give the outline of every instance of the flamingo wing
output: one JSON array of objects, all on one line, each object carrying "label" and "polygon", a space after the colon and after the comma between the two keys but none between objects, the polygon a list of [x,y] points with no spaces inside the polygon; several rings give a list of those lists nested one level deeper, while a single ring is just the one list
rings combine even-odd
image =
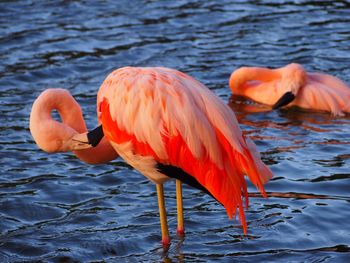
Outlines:
[{"label": "flamingo wing", "polygon": [[350,98],[350,89],[346,85],[338,79],[329,75],[316,73],[308,73],[308,79],[306,85],[301,88],[300,93],[297,98],[296,105],[302,107],[311,109],[322,110],[331,112],[334,116],[340,115],[344,115],[345,112],[350,112],[350,106],[349,102]]},{"label": "flamingo wing", "polygon": [[248,202],[247,188],[244,178],[244,174],[248,176],[261,192],[265,195],[263,184],[269,180],[272,175],[270,171],[262,162],[255,149],[254,143],[247,141],[242,134],[232,110],[219,99],[207,88],[199,82],[185,74],[175,70],[164,68],[139,68],[125,67],[112,72],[103,83],[99,91],[98,98],[99,112],[105,134],[116,148],[117,152],[138,170],[151,179],[153,174],[158,172],[156,164],[168,165],[178,168],[191,176],[221,203],[225,206],[227,213],[230,218],[239,210],[240,217],[245,233],[247,228],[244,215],[242,194],[246,199],[246,206]]}]

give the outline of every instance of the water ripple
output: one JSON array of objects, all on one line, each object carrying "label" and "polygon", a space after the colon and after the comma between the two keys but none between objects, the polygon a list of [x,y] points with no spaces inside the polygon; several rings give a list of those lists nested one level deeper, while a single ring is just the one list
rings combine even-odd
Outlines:
[{"label": "water ripple", "polygon": [[[0,105],[2,116],[0,124],[0,163],[3,172],[0,181],[0,262],[209,262],[214,261],[239,262],[347,262],[350,254],[349,210],[350,164],[350,116],[334,118],[328,114],[295,109],[272,111],[267,107],[230,94],[228,79],[234,68],[246,65],[278,67],[291,62],[302,63],[309,71],[324,71],[350,82],[349,56],[350,38],[348,27],[350,22],[349,1],[270,0],[256,1],[199,1],[191,0],[169,1],[103,1],[98,3],[82,1],[27,1],[18,2],[3,1],[0,19]],[[50,87],[68,88],[81,105],[89,128],[96,125],[95,101],[96,91],[106,75],[114,69],[125,65],[138,66],[166,66],[182,70],[203,82],[227,103],[235,112],[244,134],[255,141],[264,161],[276,175],[266,187],[269,199],[262,198],[253,185],[249,184],[250,206],[246,213],[249,227],[248,234],[244,236],[238,220],[228,220],[224,209],[210,197],[192,188],[184,187],[184,207],[186,234],[184,238],[176,236],[176,215],[174,183],[170,182],[165,185],[169,224],[172,243],[168,251],[164,251],[160,243],[159,219],[154,185],[120,159],[105,165],[92,166],[83,164],[70,154],[48,155],[36,147],[28,129],[28,120],[32,102],[43,89]]]}]

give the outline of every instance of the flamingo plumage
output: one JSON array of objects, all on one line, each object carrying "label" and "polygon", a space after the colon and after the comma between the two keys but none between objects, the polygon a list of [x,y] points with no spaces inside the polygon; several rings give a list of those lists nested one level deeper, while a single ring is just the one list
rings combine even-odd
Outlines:
[{"label": "flamingo plumage", "polygon": [[229,85],[232,91],[235,95],[239,95],[247,97],[257,102],[272,106],[275,109],[285,106],[296,106],[307,109],[331,112],[334,116],[341,116],[346,113],[350,113],[350,87],[341,80],[331,75],[320,73],[308,73],[300,64],[292,63],[283,67],[275,69],[271,69],[259,67],[241,67],[234,71],[230,76]]},{"label": "flamingo plumage", "polygon": [[[235,217],[237,210],[245,233],[248,231],[243,208],[248,205],[248,194],[244,175],[247,175],[265,197],[264,185],[272,176],[271,171],[261,160],[254,143],[243,135],[239,127],[233,111],[201,83],[182,72],[167,68],[159,67],[138,68],[134,67],[125,67],[113,71],[103,82],[98,92],[97,99],[97,109],[98,117],[103,132],[98,141],[103,137],[102,141],[95,147],[114,147],[114,155],[104,154],[111,158],[115,158],[117,154],[132,166],[156,184],[160,212],[163,244],[168,245],[169,241],[162,184],[171,178],[176,178],[177,184],[178,214],[178,232],[183,233],[181,185],[181,180],[206,192],[211,195],[225,207],[229,218]],[[63,123],[68,126],[69,131],[65,136],[63,145],[69,145],[63,150],[76,150],[87,151],[91,150],[91,134],[75,128],[63,118]],[[31,117],[31,130],[35,131],[35,127],[40,118],[36,116]],[[40,148],[44,149],[36,137],[41,137],[33,135]],[[56,132],[51,128],[50,133]]]},{"label": "flamingo plumage", "polygon": [[[106,138],[102,138],[99,144],[95,147],[87,147],[83,150],[83,146],[78,144],[78,141],[72,140],[73,138],[77,138],[83,133],[87,132],[87,130],[80,106],[68,91],[63,89],[48,89],[43,91],[33,104],[30,116],[30,131],[37,145],[43,150],[50,153],[73,151],[77,158],[87,163],[91,164],[106,163],[118,157],[117,154]],[[60,116],[62,123],[52,118],[51,112],[56,109]]]}]

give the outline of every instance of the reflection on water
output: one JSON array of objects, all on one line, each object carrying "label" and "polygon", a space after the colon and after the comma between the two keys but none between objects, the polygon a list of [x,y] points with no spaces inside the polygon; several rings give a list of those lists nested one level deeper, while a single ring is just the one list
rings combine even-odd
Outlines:
[{"label": "reflection on water", "polygon": [[[0,108],[2,113],[0,127],[0,162],[2,169],[0,180],[0,262],[208,262],[212,261],[235,262],[346,262],[350,256],[349,202],[350,176],[350,117],[333,118],[330,114],[294,109],[272,111],[267,107],[231,95],[228,85],[229,74],[236,68],[244,65],[278,67],[293,61],[304,65],[307,70],[328,72],[350,83],[349,55],[350,38],[348,26],[350,21],[348,1],[191,1],[104,1],[99,3],[76,1],[40,1],[2,2],[0,19]],[[185,186],[184,195],[186,236],[182,239],[176,236],[175,182],[168,182],[165,187],[172,243],[168,251],[163,251],[160,241],[158,210],[154,185],[119,159],[106,165],[91,166],[82,163],[70,154],[49,155],[37,149],[29,133],[28,122],[31,104],[42,90],[49,87],[61,87],[69,89],[81,105],[89,128],[96,126],[95,98],[98,87],[111,70],[125,65],[138,66],[166,66],[179,69],[193,76],[207,85],[233,109],[244,133],[255,141],[264,161],[270,166],[275,175],[265,188],[270,197],[264,200],[250,184],[250,207],[246,214],[249,226],[248,235],[244,237],[239,222],[228,220],[224,209],[211,198],[196,190]]]}]

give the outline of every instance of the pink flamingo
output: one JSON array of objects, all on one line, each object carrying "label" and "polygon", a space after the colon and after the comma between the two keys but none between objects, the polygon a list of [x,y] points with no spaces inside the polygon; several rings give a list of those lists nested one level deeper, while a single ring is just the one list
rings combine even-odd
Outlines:
[{"label": "pink flamingo", "polygon": [[[40,95],[33,104],[30,116],[30,131],[37,145],[43,150],[50,153],[73,151],[78,158],[83,161],[90,164],[105,163],[110,161],[118,157],[118,155],[108,141],[107,138],[102,138],[101,142],[95,147],[83,150],[83,147],[75,139],[79,137],[79,133],[87,132],[87,130],[80,106],[67,90],[61,89],[48,89],[43,92]],[[58,122],[52,118],[51,113],[53,110],[57,110],[61,118],[63,123]],[[75,140],[71,140],[74,136]]]},{"label": "pink flamingo", "polygon": [[273,109],[277,109],[284,106],[297,106],[303,108],[330,112],[336,116],[341,116],[345,113],[350,113],[350,87],[337,78],[326,74],[316,73],[307,73],[302,66],[296,63],[292,63],[284,67],[276,69],[271,69],[256,67],[242,67],[236,70],[232,73],[229,81],[229,85],[232,91],[235,95],[239,95],[247,97],[257,102],[269,105],[273,105]]},{"label": "pink flamingo", "polygon": [[[44,91],[33,104],[30,120],[30,129],[35,140],[41,149],[49,152],[72,151],[82,160],[92,163],[106,162],[120,156],[149,179],[156,184],[160,214],[160,219],[163,245],[168,245],[170,241],[168,231],[163,191],[163,183],[171,178],[176,178],[178,217],[178,233],[184,234],[182,203],[181,180],[211,195],[225,207],[229,218],[235,216],[237,210],[245,233],[247,228],[244,212],[243,198],[245,198],[245,206],[248,207],[248,194],[244,175],[247,175],[265,197],[264,185],[272,176],[271,171],[263,164],[253,142],[243,136],[232,110],[219,99],[207,88],[199,82],[187,75],[178,71],[166,68],[143,68],[125,67],[114,71],[105,79],[97,94],[97,110],[100,126],[87,134],[79,105],[68,92],[61,89],[52,89]],[[56,108],[62,118],[63,124],[53,120],[50,113]]]}]

